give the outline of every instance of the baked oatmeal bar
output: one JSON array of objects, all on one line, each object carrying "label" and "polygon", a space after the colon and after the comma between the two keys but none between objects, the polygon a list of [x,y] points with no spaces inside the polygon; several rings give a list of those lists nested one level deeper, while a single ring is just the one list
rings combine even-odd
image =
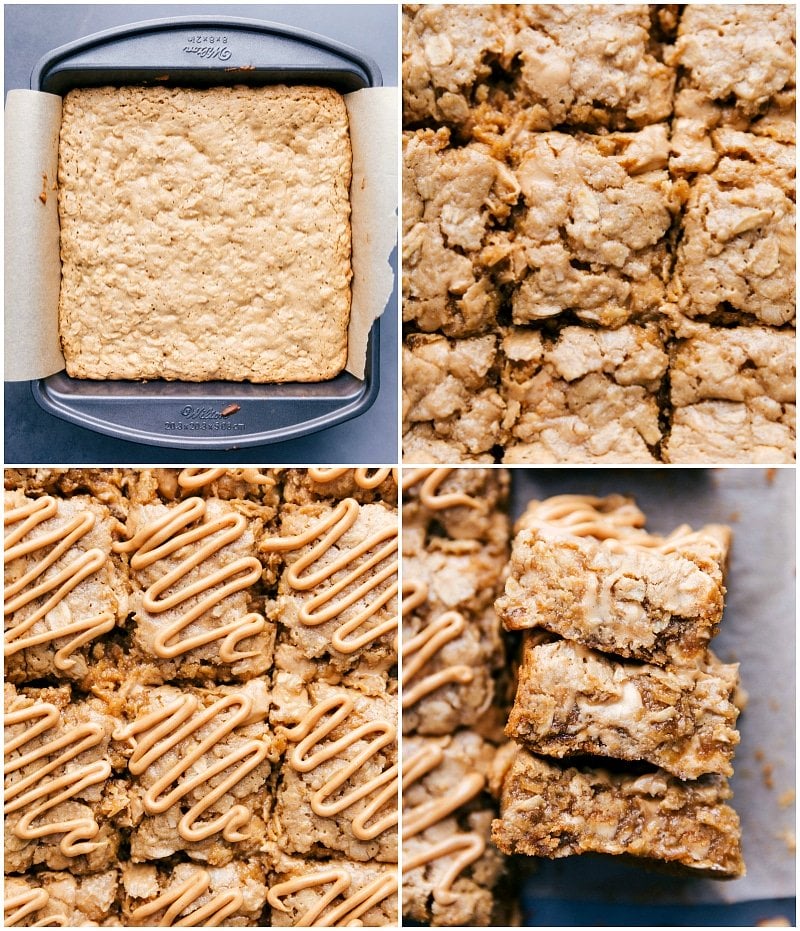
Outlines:
[{"label": "baked oatmeal bar", "polygon": [[674,409],[670,435],[664,445],[664,460],[673,464],[688,463],[737,463],[790,464],[795,461],[796,447],[796,415],[795,404],[780,404],[765,396],[746,403],[722,401],[705,401]]},{"label": "baked oatmeal bar", "polygon": [[506,513],[510,486],[508,471],[501,469],[469,468],[408,468],[403,471],[402,488],[403,497],[402,514],[404,547],[410,551],[425,547],[427,539],[443,534],[453,540],[476,540],[505,547],[509,538],[509,521]]},{"label": "baked oatmeal bar", "polygon": [[493,823],[492,840],[503,852],[555,858],[590,852],[651,858],[715,878],[734,878],[744,875],[739,820],[734,810],[724,803],[733,794],[722,776],[707,776],[693,782],[683,782],[658,770],[641,775],[620,773],[589,767],[563,767],[519,750],[505,776],[501,800],[501,817]]},{"label": "baked oatmeal bar", "polygon": [[112,533],[116,525],[106,505],[83,494],[65,500],[48,494],[30,498],[21,489],[5,493],[4,611],[6,616],[4,642],[6,677],[18,683],[54,675],[80,681],[89,675],[93,642],[122,622],[128,611],[127,585],[121,570],[112,557]]},{"label": "baked oatmeal bar", "polygon": [[138,503],[148,503],[157,496],[167,501],[176,500],[193,495],[226,500],[237,499],[254,502],[263,507],[251,510],[266,520],[271,519],[280,501],[277,470],[251,467],[234,469],[218,468],[196,468],[140,470],[127,477],[126,488],[131,499]]},{"label": "baked oatmeal bar", "polygon": [[265,842],[271,799],[264,786],[280,756],[281,744],[273,736],[267,722],[271,695],[263,678],[255,678],[241,685],[210,688],[167,685],[154,688],[135,686],[127,697],[124,720],[118,722],[113,733],[115,745],[124,754],[132,780],[126,826],[130,828],[130,859],[137,863],[166,857],[180,851],[211,866],[223,866],[236,857],[247,856],[259,850]]},{"label": "baked oatmeal bar", "polygon": [[121,780],[112,779],[114,756],[109,743],[116,721],[98,699],[71,700],[70,687],[17,689],[7,682],[4,697],[4,843],[6,872],[21,872],[37,866],[80,874],[108,869],[115,864],[120,837],[112,818],[127,805],[127,793]]},{"label": "baked oatmeal bar", "polygon": [[396,926],[397,920],[398,878],[396,867],[373,862],[359,863],[337,858],[322,861],[297,858],[280,855],[270,875],[269,902],[272,926],[313,926],[324,927],[349,925],[368,927]]},{"label": "baked oatmeal bar", "polygon": [[263,557],[279,556],[283,565],[278,584],[277,602],[271,609],[272,615],[281,623],[281,639],[288,638],[307,658],[321,660],[341,671],[358,666],[375,670],[387,670],[396,660],[398,569],[398,511],[380,502],[361,504],[351,497],[334,504],[323,501],[302,505],[283,505],[278,528],[260,540],[259,547]]},{"label": "baked oatmeal bar", "polygon": [[518,324],[541,321],[569,311],[584,322],[611,327],[656,316],[663,301],[670,263],[665,238],[680,204],[668,172],[669,145],[667,127],[659,124],[635,133],[615,133],[605,136],[554,132],[526,134],[518,143],[513,163],[525,206],[514,217],[514,237],[509,249],[507,279],[517,285],[512,301],[512,320]]},{"label": "baked oatmeal bar", "polygon": [[126,926],[259,926],[267,894],[265,870],[257,857],[250,857],[245,861],[234,861],[222,867],[204,866],[183,862],[172,865],[125,863],[121,867],[122,899],[122,914]]},{"label": "baked oatmeal bar", "polygon": [[519,186],[511,170],[494,157],[486,146],[474,144],[456,148],[451,146],[447,128],[403,133],[403,320],[426,332],[439,331],[451,337],[478,335],[495,326],[501,297],[491,276],[492,265],[501,257],[492,240],[492,231],[496,224],[506,219],[519,196]]},{"label": "baked oatmeal bar", "polygon": [[370,695],[355,688],[331,685],[321,680],[306,682],[297,673],[277,670],[273,677],[270,723],[287,748],[278,781],[270,829],[271,838],[284,853],[318,858],[338,852],[354,861],[397,862],[397,717],[395,698],[386,692]]},{"label": "baked oatmeal bar", "polygon": [[403,350],[403,407],[404,461],[411,463],[466,462],[493,462],[492,448],[499,442],[504,406],[496,387],[498,382],[497,339],[493,336],[454,340],[434,334],[411,334],[406,340]]},{"label": "baked oatmeal bar", "polygon": [[734,772],[730,761],[740,737],[735,727],[739,711],[732,699],[738,683],[738,665],[724,665],[710,653],[696,665],[659,667],[648,664],[624,662],[567,641],[546,642],[548,635],[532,634],[526,638],[515,703],[505,733],[537,753],[559,758],[585,754],[649,762],[684,780],[712,773],[729,776]]},{"label": "baked oatmeal bar", "polygon": [[745,116],[755,117],[773,97],[786,89],[795,87],[795,15],[793,6],[786,4],[733,4],[727,5],[689,4],[682,9],[676,44],[665,48],[665,57],[669,64],[682,70],[681,88],[691,88],[702,94],[705,99],[720,106],[733,106]]},{"label": "baked oatmeal bar", "polygon": [[[690,663],[699,659],[721,620],[724,591],[723,576],[729,542],[729,529],[712,524],[696,532],[684,525],[665,538],[607,520],[592,500],[582,496],[559,496],[556,508],[548,508],[548,502],[533,502],[514,541],[506,590],[495,606],[507,630],[519,630],[538,626],[593,648],[662,665],[669,662]],[[582,520],[569,520],[578,514]]]},{"label": "baked oatmeal bar", "polygon": [[508,463],[603,462],[654,462],[662,434],[659,419],[658,393],[669,362],[662,339],[656,326],[639,327],[627,325],[615,330],[597,330],[572,326],[563,328],[554,339],[537,330],[514,328],[507,331],[501,343],[502,366],[501,394],[507,408],[503,427],[507,436],[504,459]]},{"label": "baked oatmeal bar", "polygon": [[4,927],[29,926],[50,927],[121,926],[116,901],[118,882],[117,869],[78,877],[64,871],[5,876],[4,885]]},{"label": "baked oatmeal bar", "polygon": [[193,495],[174,505],[158,503],[131,506],[126,528],[127,539],[114,544],[114,551],[127,557],[133,589],[131,600],[135,622],[133,641],[137,661],[156,666],[165,681],[174,678],[249,678],[270,668],[275,626],[263,616],[263,602],[254,596],[254,588],[260,582],[263,569],[256,544],[263,522],[251,516],[248,506]]},{"label": "baked oatmeal bar", "polygon": [[416,921],[433,926],[491,925],[495,903],[492,890],[503,872],[503,860],[489,843],[489,832],[495,808],[487,793],[489,771],[496,749],[473,732],[463,730],[452,736],[439,738],[405,737],[403,745],[403,914]]},{"label": "baked oatmeal bar", "polygon": [[398,484],[397,469],[386,467],[378,468],[310,467],[306,469],[289,469],[277,470],[281,481],[281,496],[284,503],[307,504],[321,500],[341,500],[345,498],[353,498],[361,504],[382,501],[391,506],[396,506],[398,498]]},{"label": "baked oatmeal bar", "polygon": [[712,131],[711,138],[718,161],[712,172],[699,175],[692,181],[681,223],[681,235],[669,294],[684,315],[712,322],[781,325],[795,321],[794,265],[795,261],[795,147],[770,137],[726,127]]}]

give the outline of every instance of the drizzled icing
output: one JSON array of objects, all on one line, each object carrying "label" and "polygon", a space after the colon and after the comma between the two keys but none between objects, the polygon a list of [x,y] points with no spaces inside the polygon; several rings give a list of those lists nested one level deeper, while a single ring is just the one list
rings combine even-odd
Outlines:
[{"label": "drizzled icing", "polygon": [[275,486],[275,479],[254,468],[245,468],[238,470],[228,470],[224,468],[183,468],[179,474],[178,483],[181,488],[188,490],[193,490],[208,486],[222,477],[229,471],[236,477],[247,483]]},{"label": "drizzled icing", "polygon": [[523,528],[538,528],[557,527],[566,529],[572,535],[598,539],[615,552],[620,552],[628,548],[638,548],[668,554],[695,543],[712,539],[705,531],[693,531],[689,525],[681,525],[666,537],[649,533],[644,530],[644,515],[633,502],[620,498],[618,507],[607,510],[602,509],[610,500],[586,495],[561,495],[539,502],[531,502],[520,523]]},{"label": "drizzled icing", "polygon": [[[43,888],[29,888],[22,892],[4,898],[4,927],[16,926],[32,915],[44,908],[49,903],[50,897],[49,893]],[[67,925],[67,917],[59,915],[50,915],[32,923],[25,922],[26,926],[33,927],[63,927]]]},{"label": "drizzled icing", "polygon": [[[367,490],[371,490],[380,486],[392,473],[396,476],[397,470],[386,467],[377,469],[361,468],[353,469],[353,480],[358,487]],[[307,474],[311,480],[320,484],[326,484],[342,477],[351,470],[344,467],[310,467]]]},{"label": "drizzled icing", "polygon": [[152,901],[136,908],[131,914],[131,919],[139,924],[150,924],[149,919],[161,910],[167,909],[157,925],[164,927],[217,927],[223,924],[226,918],[236,913],[241,907],[244,900],[242,894],[238,889],[217,893],[206,903],[195,908],[179,919],[182,912],[191,908],[198,899],[209,890],[211,884],[210,875],[206,870],[198,868],[190,877],[181,882],[177,882]]},{"label": "drizzled icing", "polygon": [[[451,665],[435,673],[425,675],[414,684],[411,683],[424,669],[427,664],[449,643],[461,635],[466,625],[464,617],[456,611],[448,611],[434,619],[416,635],[404,641],[402,651],[403,660],[402,669],[403,696],[402,705],[404,709],[410,708],[423,698],[444,685],[453,683],[466,684],[474,679],[474,671],[464,664]],[[402,610],[403,618],[410,614],[427,600],[428,588],[425,582],[404,580]]]},{"label": "drizzled icing", "polygon": [[[414,855],[403,854],[403,873],[439,860],[453,857],[453,862],[441,875],[432,891],[435,899],[440,905],[451,905],[458,899],[451,887],[462,871],[481,857],[486,849],[486,838],[475,831],[455,833],[452,837],[426,847]],[[466,774],[458,785],[448,789],[445,796],[433,799],[413,807],[404,807],[403,818],[403,840],[409,840],[448,817],[479,794],[485,785],[485,777],[476,770]],[[438,767],[444,761],[444,750],[439,744],[429,743],[403,762],[403,788],[404,792]]]},{"label": "drizzled icing", "polygon": [[[92,840],[99,834],[99,828],[92,813],[58,819],[57,814],[60,804],[76,798],[89,787],[103,782],[111,775],[111,765],[106,759],[80,765],[72,763],[80,754],[102,743],[105,735],[103,726],[95,721],[71,725],[67,733],[53,735],[48,741],[38,744],[38,738],[60,725],[60,711],[51,703],[39,702],[30,707],[4,715],[6,728],[24,724],[23,733],[5,740],[5,774],[4,811],[6,815],[23,812],[12,828],[13,834],[26,842],[49,836],[63,834],[58,846],[64,856],[73,857],[90,853],[102,844]],[[9,782],[8,775],[28,768],[32,770],[14,783]],[[45,816],[55,819],[37,826],[34,821]],[[64,770],[61,775],[55,775],[60,768]]]},{"label": "drizzled icing", "polygon": [[[289,765],[297,772],[308,774],[360,741],[366,745],[350,760],[342,760],[342,765],[334,771],[312,795],[310,802],[312,811],[320,817],[334,817],[364,799],[372,797],[366,805],[352,820],[352,833],[358,840],[366,841],[374,839],[397,823],[398,815],[396,808],[379,818],[379,812],[397,795],[398,765],[394,765],[379,774],[359,783],[355,777],[368,762],[385,748],[394,744],[398,735],[395,725],[382,721],[371,721],[358,725],[349,719],[355,708],[354,700],[348,694],[337,694],[317,703],[294,728],[281,728],[288,739],[297,744],[288,756]],[[324,746],[319,744],[342,724],[348,732]],[[331,801],[332,796],[347,782],[355,782],[356,786]]]},{"label": "drizzled icing", "polygon": [[241,651],[236,648],[242,640],[262,632],[266,626],[265,618],[256,613],[249,613],[217,627],[179,639],[188,627],[205,616],[213,618],[215,608],[226,598],[255,584],[261,578],[261,562],[255,557],[240,557],[226,561],[224,565],[203,577],[168,594],[164,594],[206,561],[240,538],[248,527],[246,517],[232,511],[204,522],[191,529],[183,529],[206,516],[207,506],[205,499],[193,497],[182,502],[139,530],[130,541],[114,544],[115,552],[132,553],[130,565],[133,570],[144,569],[192,544],[200,544],[176,566],[152,583],[144,593],[142,604],[145,611],[156,614],[171,610],[196,596],[204,596],[170,623],[163,626],[154,638],[153,651],[159,658],[173,658],[211,642],[220,641],[220,657],[223,662],[234,662],[259,655],[259,650]]},{"label": "drizzled icing", "polygon": [[[164,768],[159,766],[160,775],[146,791],[143,805],[149,815],[162,814],[201,787],[204,793],[180,818],[177,831],[186,842],[202,841],[220,832],[229,843],[246,840],[248,836],[240,831],[252,817],[245,805],[233,805],[222,814],[201,823],[199,819],[237,784],[267,758],[271,747],[266,741],[248,739],[226,753],[219,745],[240,726],[249,722],[253,712],[253,700],[243,693],[223,697],[204,709],[194,695],[185,694],[161,708],[140,717],[133,723],[113,732],[114,740],[130,742],[133,750],[127,767],[134,776],[141,775],[189,738],[195,742],[188,748],[181,748],[180,757]],[[198,764],[208,759],[212,760],[202,770]],[[221,780],[215,779],[227,770],[233,770]],[[221,717],[228,708],[234,712],[226,718]],[[204,736],[198,732],[213,724]]]},{"label": "drizzled icing", "polygon": [[480,501],[461,492],[438,494],[439,487],[450,474],[456,470],[452,468],[435,468],[430,467],[404,471],[402,488],[404,492],[417,484],[422,483],[419,494],[419,500],[426,507],[432,510],[442,510],[452,507],[464,506],[475,508],[480,508]]},{"label": "drizzled icing", "polygon": [[8,617],[40,598],[41,602],[31,614],[4,633],[4,654],[9,657],[25,649],[65,638],[72,638],[55,653],[54,662],[57,669],[65,672],[75,666],[74,651],[100,635],[113,629],[115,622],[114,613],[107,612],[71,621],[67,624],[38,632],[32,630],[52,612],[60,610],[70,615],[65,602],[69,593],[104,566],[108,557],[100,548],[91,548],[82,552],[74,550],[74,558],[48,578],[44,578],[47,571],[66,555],[95,526],[96,516],[90,511],[86,511],[36,537],[31,536],[41,524],[57,516],[59,503],[52,496],[44,496],[5,512],[5,525],[13,527],[4,540],[4,559],[6,567],[16,560],[36,554],[34,563],[19,579],[5,586],[4,613]]},{"label": "drizzled icing", "polygon": [[310,888],[318,888],[332,884],[319,898],[293,925],[299,927],[331,927],[338,926],[363,927],[362,922],[358,920],[365,913],[398,890],[396,876],[388,872],[378,876],[358,890],[347,896],[337,905],[325,912],[333,902],[347,892],[352,882],[351,874],[344,867],[335,867],[300,877],[296,877],[272,886],[267,895],[268,904],[279,911],[286,912],[290,910],[280,899]]},{"label": "drizzled icing", "polygon": [[[331,645],[340,653],[351,654],[397,628],[397,615],[364,630],[364,626],[385,606],[394,603],[398,592],[397,573],[398,530],[396,525],[379,529],[364,537],[358,545],[341,552],[327,564],[321,564],[328,553],[357,521],[361,509],[354,499],[344,499],[328,514],[301,533],[293,536],[265,538],[260,545],[263,552],[286,552],[311,547],[289,567],[285,575],[286,582],[295,591],[306,592],[330,583],[303,603],[298,617],[302,624],[313,628],[338,618],[339,623],[331,638]],[[346,620],[343,614],[363,598],[368,603]]]}]

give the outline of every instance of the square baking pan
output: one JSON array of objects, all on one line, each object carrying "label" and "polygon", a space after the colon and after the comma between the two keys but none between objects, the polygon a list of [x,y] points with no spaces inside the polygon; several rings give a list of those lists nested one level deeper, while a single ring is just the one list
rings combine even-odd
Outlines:
[{"label": "square baking pan", "polygon": [[[292,27],[235,17],[191,16],[140,22],[99,32],[51,51],[36,64],[31,77],[31,89],[62,95],[74,87],[134,85],[201,87],[243,84],[312,84],[329,86],[342,93],[383,85],[378,65],[360,52],[312,33]],[[312,433],[360,415],[375,401],[379,387],[379,323],[377,319],[370,330],[363,381],[346,372],[328,381],[316,383],[253,384],[245,382],[109,381],[73,379],[63,371],[31,383],[36,403],[50,413],[88,429],[133,442],[166,447],[220,449],[273,443]]]}]

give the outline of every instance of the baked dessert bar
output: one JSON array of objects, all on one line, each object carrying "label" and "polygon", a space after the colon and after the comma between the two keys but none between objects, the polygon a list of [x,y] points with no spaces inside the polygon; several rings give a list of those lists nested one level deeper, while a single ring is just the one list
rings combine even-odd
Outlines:
[{"label": "baked dessert bar", "polygon": [[739,820],[734,810],[724,803],[733,794],[722,776],[707,776],[692,782],[681,781],[658,770],[642,774],[618,773],[591,767],[564,767],[522,751],[515,755],[503,784],[500,818],[493,823],[492,840],[503,852],[555,858],[590,852],[651,858],[716,878],[734,878],[744,875]]},{"label": "baked dessert bar", "polygon": [[539,321],[570,311],[582,321],[609,327],[656,316],[663,301],[669,270],[666,236],[680,203],[667,170],[669,154],[668,129],[662,124],[631,134],[619,133],[602,136],[556,132],[526,134],[514,144],[514,168],[525,208],[514,216],[508,276],[517,286],[512,298],[512,320],[519,325]]},{"label": "baked dessert bar", "polygon": [[28,497],[21,488],[5,492],[5,529],[4,550],[5,672],[9,681],[20,682],[55,674],[78,680],[84,678],[89,670],[88,653],[94,640],[113,629],[127,614],[128,603],[126,585],[112,555],[112,531],[114,521],[107,507],[94,499],[81,495],[66,500],[47,495]]},{"label": "baked dessert bar", "polygon": [[447,129],[403,133],[403,320],[426,332],[438,330],[451,337],[479,335],[495,325],[500,296],[491,274],[492,265],[505,253],[492,240],[492,227],[507,218],[519,195],[519,186],[513,174],[505,164],[493,157],[486,146],[475,144],[457,148],[449,146],[450,137]]},{"label": "baked dessert bar", "polygon": [[331,685],[322,680],[305,683],[295,672],[277,670],[273,677],[270,722],[286,748],[271,823],[271,838],[284,853],[317,858],[343,853],[349,860],[392,862],[397,861],[397,796],[399,772],[396,747],[397,729],[396,701],[385,691],[370,695],[355,686]]},{"label": "baked dessert bar", "polygon": [[255,678],[239,686],[220,686],[213,689],[167,685],[151,688],[135,686],[127,697],[124,723],[120,722],[113,731],[114,742],[122,749],[132,780],[129,791],[130,860],[138,862],[164,858],[181,851],[211,866],[223,866],[236,857],[251,855],[263,847],[271,802],[262,790],[282,749],[266,724],[271,696],[263,679]]},{"label": "baked dessert bar", "polygon": [[492,890],[502,871],[502,859],[489,843],[489,832],[495,807],[486,794],[489,770],[496,749],[473,732],[463,730],[450,737],[430,738],[411,736],[404,738],[403,749],[403,913],[416,921],[437,926],[490,925],[494,908]]},{"label": "baked dessert bar", "polygon": [[658,327],[625,325],[615,330],[595,330],[574,326],[565,327],[553,339],[537,329],[513,328],[506,331],[501,344],[502,363],[501,394],[506,406],[504,425],[506,463],[588,462],[654,462],[662,435],[659,417],[658,393],[669,362]]},{"label": "baked dessert bar", "polygon": [[[406,5],[403,20],[403,67],[404,121],[411,123],[430,119],[458,126],[462,132],[479,135],[487,126],[517,116],[530,128],[548,129],[565,124],[609,128],[638,127],[663,120],[670,114],[674,72],[653,54],[656,44],[651,36],[650,8],[646,5],[577,7],[568,5],[490,6],[447,5],[443,6]],[[503,93],[497,85],[510,87]]]},{"label": "baked dessert bar", "polygon": [[387,467],[377,468],[311,467],[305,469],[289,469],[279,470],[282,486],[281,491],[283,500],[288,503],[305,504],[320,500],[340,500],[344,498],[353,498],[361,504],[382,501],[391,506],[396,506],[398,495],[398,470]]},{"label": "baked dessert bar", "polygon": [[710,653],[696,665],[661,667],[633,662],[623,662],[571,642],[527,634],[515,700],[505,734],[537,753],[559,758],[586,754],[651,763],[685,781],[713,773],[729,776],[733,773],[731,759],[740,737],[735,727],[739,712],[732,698],[738,683],[738,665],[724,665]]},{"label": "baked dessert bar", "polygon": [[126,787],[112,779],[112,751],[110,743],[115,721],[97,698],[71,702],[70,686],[22,689],[6,683],[4,698],[4,840],[5,872],[22,872],[36,866],[79,874],[107,870],[115,864],[120,837],[112,818],[127,805]]},{"label": "baked dessert bar", "polygon": [[69,375],[77,378],[219,380],[264,382],[321,381],[340,373],[346,361],[350,297],[350,206],[351,152],[346,108],[342,97],[330,88],[276,85],[261,87],[168,88],[164,87],[77,88],[65,95],[59,147],[59,203],[62,273],[59,311],[60,335]]},{"label": "baked dessert bar", "polygon": [[796,453],[796,412],[794,404],[781,405],[767,398],[760,398],[747,403],[716,401],[703,401],[674,411],[671,432],[665,446],[665,461],[675,464],[688,463],[731,463],[745,461],[755,463],[794,463]]},{"label": "baked dessert bar", "polygon": [[287,504],[282,508],[279,529],[261,538],[259,546],[263,555],[279,554],[284,566],[279,579],[277,601],[271,611],[281,618],[283,634],[308,658],[323,659],[341,671],[361,664],[375,670],[390,668],[396,659],[397,605],[398,531],[396,511],[381,502],[359,504],[354,498],[344,498],[336,504],[323,501],[302,505]]},{"label": "baked dessert bar", "polygon": [[360,926],[367,927],[396,925],[397,919],[397,893],[398,885],[397,868],[373,862],[359,863],[341,859],[332,859],[324,862],[280,855],[270,875],[269,901],[272,926]]},{"label": "baked dessert bar", "polygon": [[65,871],[15,875],[7,875],[4,879],[4,927],[29,926],[48,927],[121,926],[116,901],[119,878],[117,869],[83,876],[75,876]]},{"label": "baked dessert bar", "polygon": [[123,891],[122,912],[125,924],[131,926],[249,926],[258,924],[266,901],[267,891],[264,867],[256,856],[243,861],[234,861],[224,866],[206,866],[185,862],[177,863],[173,868],[152,864],[125,863],[121,870],[121,882]]},{"label": "baked dessert bar", "polygon": [[260,581],[263,571],[256,544],[263,522],[249,516],[248,508],[240,508],[220,499],[193,495],[174,505],[158,503],[131,505],[126,525],[127,540],[114,543],[114,552],[127,555],[133,592],[131,598],[136,627],[133,637],[139,661],[158,665],[164,679],[200,676],[214,678],[222,676],[249,678],[269,669],[276,628],[263,617],[263,605],[251,597],[253,586]]},{"label": "baked dessert bar", "polygon": [[434,463],[460,461],[493,462],[492,449],[499,440],[504,406],[497,389],[497,339],[493,336],[453,340],[438,335],[417,333],[407,337],[403,351],[403,411],[404,461],[411,463]]},{"label": "baked dessert bar", "polygon": [[712,524],[696,532],[683,525],[667,537],[654,536],[616,521],[613,513],[627,506],[624,499],[615,498],[609,503],[582,496],[561,496],[549,502],[532,502],[513,543],[510,571],[504,594],[495,604],[506,629],[519,630],[538,626],[595,649],[663,665],[669,662],[688,664],[701,657],[721,618],[724,592],[723,576],[730,536],[727,528]]}]

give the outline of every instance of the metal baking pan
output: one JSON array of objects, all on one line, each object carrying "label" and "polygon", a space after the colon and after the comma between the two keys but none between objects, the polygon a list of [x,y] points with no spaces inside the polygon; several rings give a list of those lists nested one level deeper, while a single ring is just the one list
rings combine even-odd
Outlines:
[{"label": "metal baking pan", "polygon": [[[234,17],[194,16],[147,21],[103,31],[51,51],[36,64],[31,77],[31,88],[62,95],[74,87],[139,84],[198,87],[241,84],[302,83],[329,86],[343,93],[383,84],[378,65],[358,51],[306,31],[282,25]],[[165,447],[222,449],[279,442],[329,427],[362,414],[376,399],[379,386],[379,320],[375,321],[370,334],[363,382],[346,372],[331,380],[313,384],[292,383],[269,385],[232,382],[102,381],[72,379],[64,371],[32,383],[33,396],[45,411],[89,429],[130,441]]]}]

